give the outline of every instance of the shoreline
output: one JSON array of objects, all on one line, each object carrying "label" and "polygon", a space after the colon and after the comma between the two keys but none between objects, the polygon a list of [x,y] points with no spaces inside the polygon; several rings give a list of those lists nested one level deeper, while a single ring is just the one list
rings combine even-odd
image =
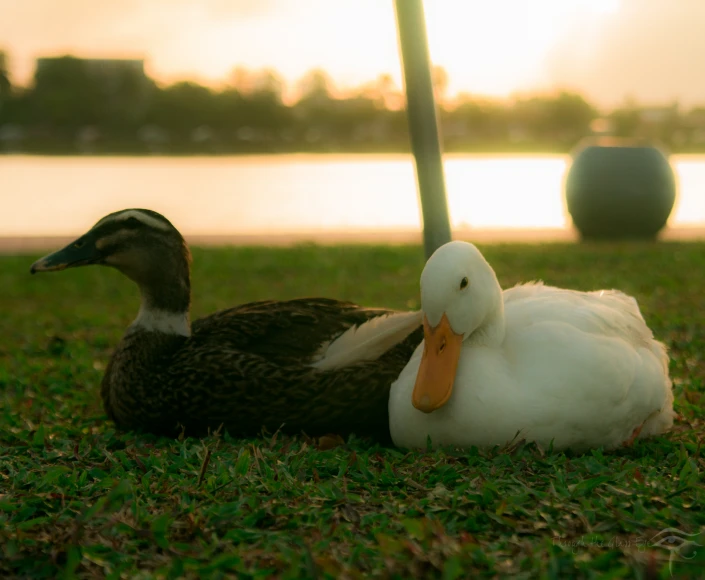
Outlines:
[{"label": "shoreline", "polygon": [[[307,231],[283,233],[213,234],[184,234],[185,239],[190,246],[197,247],[230,246],[269,246],[284,247],[305,244],[330,245],[413,245],[422,243],[422,232],[417,230],[405,229],[406,230]],[[471,229],[453,229],[453,239],[488,244],[515,243],[574,243],[579,241],[577,231],[571,228],[493,228]],[[74,240],[84,232],[78,232],[73,236],[0,236],[0,254],[5,255],[36,253],[60,248]],[[705,241],[705,226],[666,227],[659,236],[659,241]]]},{"label": "shoreline", "polygon": [[[381,156],[402,157],[413,157],[413,151],[401,148],[359,149],[350,148],[346,149],[319,149],[244,150],[212,151],[193,150],[183,151],[132,151],[110,150],[86,152],[78,150],[0,150],[0,159],[18,157],[75,158],[215,158],[240,157],[244,158],[263,157],[310,156],[314,157],[325,156],[377,157]],[[484,156],[559,156],[570,157],[574,148],[538,147],[534,148],[518,147],[479,147],[451,148],[443,150],[443,157]],[[705,157],[705,148],[689,149],[668,149],[668,157]]]}]

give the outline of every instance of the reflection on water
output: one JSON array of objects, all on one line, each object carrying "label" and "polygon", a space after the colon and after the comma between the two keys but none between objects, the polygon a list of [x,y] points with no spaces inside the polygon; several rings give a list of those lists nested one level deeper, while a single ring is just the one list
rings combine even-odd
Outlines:
[{"label": "reflection on water", "polygon": [[[225,234],[302,232],[311,230],[412,229],[420,228],[420,216],[412,157],[408,156],[287,156],[184,158],[132,158],[0,156],[0,236],[71,235],[78,233],[108,212],[129,207],[147,207],[163,213],[187,234]],[[571,225],[563,204],[562,187],[568,160],[565,156],[502,156],[448,155],[445,164],[449,205],[453,227],[500,228],[561,228]],[[672,158],[681,191],[670,219],[670,225],[705,225],[705,156],[681,156]]]}]

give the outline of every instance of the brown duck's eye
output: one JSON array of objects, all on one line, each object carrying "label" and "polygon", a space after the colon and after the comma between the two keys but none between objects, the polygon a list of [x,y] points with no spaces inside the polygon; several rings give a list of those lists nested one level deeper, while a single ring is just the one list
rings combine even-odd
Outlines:
[{"label": "brown duck's eye", "polygon": [[78,240],[72,245],[76,248],[80,248],[84,245],[84,241],[82,240]]},{"label": "brown duck's eye", "polygon": [[468,286],[469,282],[467,277],[463,277],[460,283],[460,288],[461,290],[466,288]]}]

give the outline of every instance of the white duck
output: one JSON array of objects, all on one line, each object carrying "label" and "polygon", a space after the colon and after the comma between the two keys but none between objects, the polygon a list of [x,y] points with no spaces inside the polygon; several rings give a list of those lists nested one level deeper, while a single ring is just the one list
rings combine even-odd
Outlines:
[{"label": "white duck", "polygon": [[520,285],[503,292],[492,268],[474,245],[456,241],[440,247],[427,262],[421,277],[421,298],[425,338],[392,386],[389,400],[390,430],[395,445],[410,448],[425,448],[429,437],[433,445],[475,446],[485,448],[510,442],[517,437],[561,449],[583,450],[593,447],[611,448],[669,430],[673,422],[673,398],[666,347],[656,340],[644,320],[635,299],[615,290],[581,292],[545,286],[540,283]]}]

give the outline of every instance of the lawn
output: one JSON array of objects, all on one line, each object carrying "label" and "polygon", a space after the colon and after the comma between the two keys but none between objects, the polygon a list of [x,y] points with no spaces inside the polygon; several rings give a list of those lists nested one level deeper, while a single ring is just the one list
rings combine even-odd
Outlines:
[{"label": "lawn", "polygon": [[[703,576],[705,547],[692,552],[675,531],[671,543],[651,539],[664,528],[676,528],[683,534],[705,530],[703,433],[705,393],[705,243],[632,244],[611,245],[493,245],[481,247],[505,287],[530,278],[577,289],[616,287],[637,296],[649,325],[671,348],[678,420],[671,434],[614,452],[560,453],[528,443],[501,450],[414,452],[380,447],[354,437],[344,443],[331,436],[318,441],[270,434],[257,439],[235,440],[226,435],[204,439],[173,440],[117,431],[103,414],[98,391],[101,375],[113,347],[138,310],[137,288],[115,271],[95,267],[33,277],[27,271],[35,256],[0,257],[0,577],[131,578],[316,578],[413,577],[466,578],[658,578]],[[288,249],[240,248],[194,249],[193,317],[244,301],[312,295],[332,296],[377,306],[417,309],[422,253],[419,247],[299,247]],[[705,546],[705,534],[688,538]]]}]

